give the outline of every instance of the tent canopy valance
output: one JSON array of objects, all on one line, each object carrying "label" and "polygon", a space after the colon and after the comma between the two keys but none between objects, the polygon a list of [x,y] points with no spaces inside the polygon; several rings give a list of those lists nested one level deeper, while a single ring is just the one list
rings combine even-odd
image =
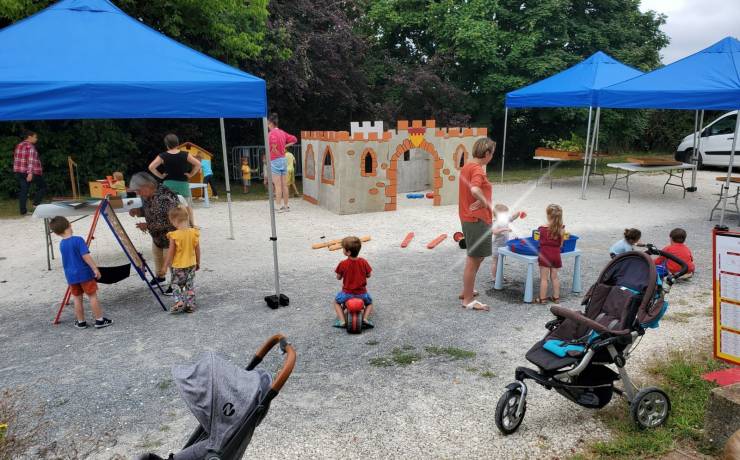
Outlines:
[{"label": "tent canopy valance", "polygon": [[267,102],[265,81],[207,56],[165,36],[126,14],[107,0],[64,0],[0,31],[0,120],[102,119],[131,118],[258,118],[267,116]]}]

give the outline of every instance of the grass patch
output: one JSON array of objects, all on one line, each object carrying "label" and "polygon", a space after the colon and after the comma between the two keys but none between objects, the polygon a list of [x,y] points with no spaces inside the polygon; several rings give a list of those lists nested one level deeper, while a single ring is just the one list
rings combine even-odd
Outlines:
[{"label": "grass patch", "polygon": [[380,343],[376,340],[371,340],[367,342],[366,341],[366,345],[373,346],[377,345]]},{"label": "grass patch", "polygon": [[665,315],[664,320],[669,321],[681,323],[688,323],[690,318],[697,316],[697,313],[693,312],[676,312],[670,313]]},{"label": "grass patch", "polygon": [[431,355],[436,356],[446,356],[455,360],[475,358],[476,354],[475,352],[454,347],[448,347],[426,346],[425,351]]},{"label": "grass patch", "polygon": [[415,347],[408,345],[401,346],[403,347],[393,349],[390,356],[383,356],[370,359],[369,362],[372,366],[379,367],[390,367],[395,365],[406,366],[421,360],[423,356],[413,351]]},{"label": "grass patch", "polygon": [[168,379],[166,379],[159,381],[156,386],[159,390],[164,391],[168,389],[172,386],[172,381]]},{"label": "grass patch", "polygon": [[674,352],[669,355],[667,360],[654,363],[648,368],[651,378],[660,381],[663,389],[670,396],[672,408],[670,416],[666,425],[652,430],[639,430],[634,424],[624,404],[613,404],[599,414],[613,434],[613,439],[596,443],[574,458],[588,460],[605,459],[605,460],[649,458],[663,455],[679,447],[694,449],[706,454],[715,454],[703,440],[702,431],[706,406],[710,392],[716,385],[701,379],[702,374],[722,368],[723,364],[713,359],[706,353],[693,357],[687,356]]},{"label": "grass patch", "polygon": [[489,370],[487,370],[480,373],[481,377],[488,378],[493,378],[497,375],[495,373]]}]

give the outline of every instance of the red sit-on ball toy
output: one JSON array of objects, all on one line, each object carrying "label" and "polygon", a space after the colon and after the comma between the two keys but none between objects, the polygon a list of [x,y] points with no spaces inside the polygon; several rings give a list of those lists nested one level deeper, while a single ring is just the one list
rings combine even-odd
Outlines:
[{"label": "red sit-on ball toy", "polygon": [[364,303],[362,299],[356,298],[351,298],[344,303],[346,307],[349,312],[356,313],[361,312],[364,308]]},{"label": "red sit-on ball toy", "polygon": [[464,234],[461,232],[455,232],[453,235],[453,240],[456,242],[458,242],[464,238]]},{"label": "red sit-on ball toy", "polygon": [[519,218],[521,219],[525,219],[527,216],[526,212],[522,211],[519,214]]}]

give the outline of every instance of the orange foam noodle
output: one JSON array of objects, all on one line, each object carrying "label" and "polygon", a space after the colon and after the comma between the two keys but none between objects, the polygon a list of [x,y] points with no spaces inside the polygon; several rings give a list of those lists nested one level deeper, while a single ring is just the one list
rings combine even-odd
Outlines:
[{"label": "orange foam noodle", "polygon": [[428,249],[433,249],[447,238],[447,234],[441,234],[435,238],[430,242],[426,245]]},{"label": "orange foam noodle", "polygon": [[411,241],[414,237],[415,236],[414,232],[409,232],[406,236],[402,242],[400,246],[401,248],[405,248],[409,245]]}]

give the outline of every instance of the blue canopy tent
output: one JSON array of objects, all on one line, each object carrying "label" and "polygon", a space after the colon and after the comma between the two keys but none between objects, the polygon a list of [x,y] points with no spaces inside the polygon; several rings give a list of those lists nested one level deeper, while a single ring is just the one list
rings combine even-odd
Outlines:
[{"label": "blue canopy tent", "polygon": [[[600,117],[600,109],[596,103],[596,94],[599,89],[641,75],[640,71],[621,63],[605,53],[599,51],[583,61],[557,74],[527,86],[506,94],[505,107],[505,119],[502,161],[502,180],[503,180],[508,114],[509,108],[531,108],[568,107],[589,108],[589,116],[587,129],[586,148],[584,163],[584,175],[582,181],[582,197],[584,197],[591,165],[591,158],[589,154],[597,145],[598,126]],[[597,106],[593,134],[591,128],[593,108]]]},{"label": "blue canopy tent", "polygon": [[[732,110],[740,108],[740,41],[733,37],[727,37],[707,48],[664,67],[634,78],[602,89],[597,95],[597,102],[600,107],[641,109],[645,108],[660,109],[717,110]],[[740,115],[736,119],[735,133],[731,151],[724,196],[723,209],[719,225],[723,225],[727,197],[737,144],[737,138],[740,131]],[[693,160],[696,167],[697,150],[697,141],[695,141]],[[692,188],[695,184],[695,166],[692,181]]]},{"label": "blue canopy tent", "polygon": [[[220,122],[231,240],[234,236],[224,123],[224,118],[262,118],[265,147],[267,152],[267,101],[265,81],[214,59],[173,40],[127,15],[108,0],[63,0],[25,19],[0,30],[0,120],[109,119],[134,118],[215,118]],[[275,216],[272,188],[268,186],[273,247],[276,293],[280,293],[278,269]]]}]

